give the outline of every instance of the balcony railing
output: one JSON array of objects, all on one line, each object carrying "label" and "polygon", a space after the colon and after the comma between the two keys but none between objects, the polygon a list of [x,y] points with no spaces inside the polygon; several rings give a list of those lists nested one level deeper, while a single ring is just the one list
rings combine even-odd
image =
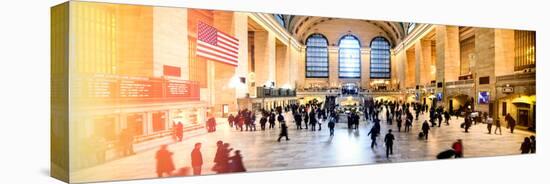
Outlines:
[{"label": "balcony railing", "polygon": [[532,73],[520,73],[507,75],[499,76],[496,77],[496,81],[499,82],[510,81],[527,80],[535,80],[536,78],[536,73],[534,72],[530,72]]},{"label": "balcony railing", "polygon": [[447,82],[445,83],[447,87],[451,86],[466,85],[474,84],[474,80],[473,79],[469,79],[467,80],[463,80],[453,81]]}]

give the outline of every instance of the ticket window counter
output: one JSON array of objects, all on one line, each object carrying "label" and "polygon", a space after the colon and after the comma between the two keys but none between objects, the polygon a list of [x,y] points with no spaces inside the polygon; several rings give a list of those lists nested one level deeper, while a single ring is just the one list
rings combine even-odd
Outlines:
[{"label": "ticket window counter", "polygon": [[128,115],[126,119],[127,123],[127,127],[129,130],[130,131],[134,133],[134,136],[140,136],[144,134],[144,121],[143,114],[130,114],[132,115]]},{"label": "ticket window counter", "polygon": [[166,129],[166,113],[164,112],[153,112],[152,115],[152,128],[153,132],[156,132],[161,131]]},{"label": "ticket window counter", "polygon": [[204,115],[201,115],[201,113],[204,113],[204,109],[200,108],[189,108],[187,109],[182,109],[172,110],[170,113],[170,124],[176,124],[181,122],[183,125],[184,129],[191,127],[199,126],[204,125],[198,122],[204,121]]}]

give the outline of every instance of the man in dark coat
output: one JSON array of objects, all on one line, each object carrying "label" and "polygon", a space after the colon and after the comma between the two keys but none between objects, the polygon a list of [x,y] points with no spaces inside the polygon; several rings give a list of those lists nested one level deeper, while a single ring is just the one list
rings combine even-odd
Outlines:
[{"label": "man in dark coat", "polygon": [[265,130],[265,126],[267,122],[267,118],[265,114],[263,115],[262,116],[260,120],[260,124],[262,132],[263,131]]},{"label": "man in dark coat", "polygon": [[310,121],[309,119],[310,126],[313,128],[310,130],[315,131],[315,126],[316,128],[317,121],[314,110],[312,110],[309,115]]},{"label": "man in dark coat", "polygon": [[393,154],[393,142],[395,139],[394,134],[393,136],[392,131],[393,130],[389,129],[387,134],[385,136],[384,140],[386,147],[386,157],[389,158],[389,155],[392,154]]},{"label": "man in dark coat", "polygon": [[510,129],[511,133],[513,133],[516,125],[516,122],[514,118],[508,113],[505,117],[505,121],[507,121],[508,125],[508,126]]},{"label": "man in dark coat", "polygon": [[300,113],[296,112],[294,114],[294,118],[296,125],[296,129],[299,130],[297,129],[302,129],[302,124],[301,126],[302,119],[302,115],[301,117]]},{"label": "man in dark coat", "polygon": [[275,115],[272,111],[269,116],[269,129],[271,129],[275,127],[275,123],[276,119],[275,121],[276,117]]},{"label": "man in dark coat", "polygon": [[291,139],[288,138],[288,126],[287,128],[286,123],[282,122],[281,125],[281,131],[279,137],[277,141],[280,142],[280,139],[283,137],[285,137],[287,141]]},{"label": "man in dark coat", "polygon": [[430,127],[427,121],[425,120],[423,124],[422,125],[422,131],[424,135],[425,140],[428,140],[428,136],[430,128]]},{"label": "man in dark coat", "polygon": [[373,126],[367,135],[368,137],[370,134],[371,140],[371,148],[375,148],[373,147],[375,146],[377,145],[376,140],[376,139],[378,135],[379,130],[376,130],[378,129],[374,126]]},{"label": "man in dark coat", "polygon": [[308,130],[309,119],[309,115],[308,115],[307,111],[304,110],[303,114],[304,118],[305,131],[306,130]]},{"label": "man in dark coat", "polygon": [[201,147],[201,143],[196,143],[191,153],[191,163],[193,170],[193,174],[196,175],[201,175],[201,171],[203,163],[202,154],[200,150]]}]

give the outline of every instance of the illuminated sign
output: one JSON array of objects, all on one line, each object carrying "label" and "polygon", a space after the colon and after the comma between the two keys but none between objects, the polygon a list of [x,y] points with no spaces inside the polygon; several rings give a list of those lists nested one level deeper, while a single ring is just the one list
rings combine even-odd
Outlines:
[{"label": "illuminated sign", "polygon": [[87,76],[75,78],[74,84],[71,89],[71,94],[76,100],[100,102],[155,102],[178,101],[192,101],[200,99],[200,88],[198,82],[191,81],[159,78],[141,77],[135,77],[111,75],[96,74],[98,75]]}]

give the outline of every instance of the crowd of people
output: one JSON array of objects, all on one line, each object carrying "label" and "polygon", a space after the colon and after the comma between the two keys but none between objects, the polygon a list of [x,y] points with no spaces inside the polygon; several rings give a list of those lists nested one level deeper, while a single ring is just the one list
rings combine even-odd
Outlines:
[{"label": "crowd of people", "polygon": [[[377,139],[381,134],[381,117],[385,118],[385,122],[389,128],[383,138],[387,159],[393,154],[393,147],[396,140],[392,127],[394,123],[398,132],[409,133],[414,122],[418,121],[420,114],[428,113],[428,118],[420,124],[419,139],[428,140],[430,132],[435,128],[439,128],[443,124],[450,127],[451,115],[464,116],[464,122],[460,124],[466,134],[472,126],[482,122],[487,125],[488,134],[493,134],[492,129],[495,125],[494,134],[502,134],[500,120],[494,119],[486,113],[472,112],[467,109],[460,112],[447,111],[441,107],[430,107],[426,104],[416,103],[406,103],[390,101],[379,101],[367,100],[363,104],[362,112],[355,110],[345,113],[347,120],[347,127],[350,131],[358,129],[362,113],[366,122],[373,124],[367,135],[371,140],[371,149],[377,148]],[[340,115],[335,105],[329,105],[315,101],[311,101],[305,104],[292,104],[285,106],[279,106],[268,109],[260,109],[256,111],[245,109],[238,111],[235,115],[230,114],[227,119],[228,125],[238,131],[257,131],[256,125],[257,115],[259,115],[260,132],[280,128],[279,136],[276,141],[280,142],[283,137],[286,141],[290,140],[288,131],[290,122],[294,122],[296,130],[313,131],[321,131],[323,124],[327,126],[331,137],[334,136],[334,128],[340,120]],[[242,157],[239,150],[234,151],[234,156],[228,156],[232,149],[229,144],[218,141],[216,153],[212,170],[217,173],[240,172],[246,171],[243,164]],[[166,146],[162,146],[157,153],[157,173],[160,178],[165,174],[173,175],[174,166],[171,157],[172,153],[167,150]],[[457,139],[447,150],[440,153],[436,158],[462,158],[464,154],[464,147],[461,139]],[[197,143],[191,154],[192,160],[191,166],[194,175],[200,175],[203,162],[200,150],[201,144]],[[520,148],[521,153],[535,153],[535,136],[526,137]],[[505,118],[512,134],[514,130],[515,121],[508,113]],[[176,124],[175,136],[177,140],[181,140],[177,125]],[[215,131],[215,120],[209,119],[209,123],[213,124],[214,128],[207,128]]]},{"label": "crowd of people", "polygon": [[[168,145],[161,145],[158,151],[157,149],[155,156],[156,162],[156,173],[158,177],[171,176],[184,176],[191,175],[191,169],[193,175],[201,175],[203,166],[203,159],[201,151],[202,143],[195,143],[194,147],[190,154],[191,162],[191,167],[183,167],[176,171],[176,168],[172,156],[173,158],[174,153],[168,150]],[[246,169],[243,163],[243,158],[240,150],[235,150],[232,156],[229,154],[234,150],[231,148],[229,143],[225,143],[221,140],[216,142],[217,150],[213,159],[214,165],[211,170],[219,174],[219,173],[223,173],[246,172]]]}]

